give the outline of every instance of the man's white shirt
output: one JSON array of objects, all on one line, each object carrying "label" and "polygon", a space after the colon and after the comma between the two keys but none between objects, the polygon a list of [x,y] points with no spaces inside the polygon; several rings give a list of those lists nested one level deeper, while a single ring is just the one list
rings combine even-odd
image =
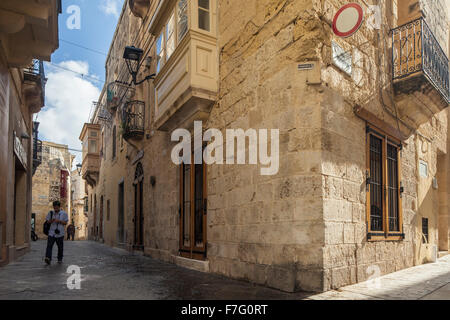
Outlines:
[{"label": "man's white shirt", "polygon": [[[57,238],[64,237],[65,233],[65,227],[63,224],[54,222],[53,224],[52,222],[49,232],[49,237],[55,237]],[[46,220],[49,221],[54,219],[59,220],[66,222],[68,222],[68,217],[67,213],[60,209],[59,213],[53,212],[55,211],[50,211],[47,216]],[[61,233],[57,234],[54,233],[57,228],[60,232]]]}]

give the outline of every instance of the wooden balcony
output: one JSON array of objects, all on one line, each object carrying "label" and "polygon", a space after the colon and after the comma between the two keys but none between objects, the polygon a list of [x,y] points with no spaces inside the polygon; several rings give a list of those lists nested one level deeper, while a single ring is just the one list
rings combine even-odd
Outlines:
[{"label": "wooden balcony", "polygon": [[92,187],[93,187],[97,184],[99,175],[101,161],[100,150],[100,142],[99,138],[100,134],[100,125],[98,124],[86,123],[83,127],[82,131],[79,138],[82,142],[83,146],[83,157],[81,173],[84,180]]},{"label": "wooden balcony", "polygon": [[171,131],[177,128],[188,128],[192,127],[193,122],[198,120],[205,121],[208,119],[211,108],[217,99],[218,87],[218,69],[216,39],[201,33],[191,30],[176,49],[172,57],[157,76],[155,80],[156,96],[156,122],[158,130]]},{"label": "wooden balcony", "polygon": [[82,175],[83,179],[85,179],[90,186],[94,186],[97,184],[100,168],[100,154],[87,154],[84,158],[82,164]]},{"label": "wooden balcony", "polygon": [[423,17],[419,18],[397,28],[392,31],[392,40],[393,74],[394,90],[395,94],[394,99],[398,108],[399,117],[412,127],[416,128],[428,121],[435,114],[449,106],[450,98],[449,75],[449,62],[446,55],[428,26]]}]

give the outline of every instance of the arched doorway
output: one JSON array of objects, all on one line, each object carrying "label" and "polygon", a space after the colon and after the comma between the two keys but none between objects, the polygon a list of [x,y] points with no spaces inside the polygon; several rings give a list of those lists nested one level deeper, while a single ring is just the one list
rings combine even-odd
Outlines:
[{"label": "arched doorway", "polygon": [[134,220],[133,218],[134,226],[134,248],[138,250],[144,250],[144,226],[143,203],[143,193],[144,173],[143,168],[141,163],[138,163],[135,173],[134,188]]}]

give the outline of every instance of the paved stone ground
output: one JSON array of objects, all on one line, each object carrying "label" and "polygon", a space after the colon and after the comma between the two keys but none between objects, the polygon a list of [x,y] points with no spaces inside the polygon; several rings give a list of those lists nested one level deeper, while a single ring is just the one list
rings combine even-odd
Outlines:
[{"label": "paved stone ground", "polygon": [[408,300],[450,300],[450,254],[438,260],[436,263],[421,265],[406,269],[380,277],[370,282],[365,282],[341,288],[339,291],[331,291],[309,297],[306,299],[321,300],[393,300],[397,299]]},{"label": "paved stone ground", "polygon": [[[233,280],[211,274],[200,273],[138,255],[133,255],[125,251],[108,247],[94,242],[65,242],[65,260],[63,265],[54,264],[47,266],[42,262],[46,241],[33,242],[31,251],[17,261],[0,269],[0,300],[21,299],[36,299],[40,300],[51,299],[139,299],[144,300],[149,299],[206,300],[210,299],[251,300],[293,300],[310,299],[314,300],[341,299],[450,299],[450,255],[440,259],[437,263],[418,266],[381,277],[378,286],[362,283],[342,288],[338,291],[332,291],[316,295],[305,293],[290,294],[240,281]],[[69,275],[66,271],[69,265],[78,265],[81,269],[81,290],[69,290],[66,285]]]},{"label": "paved stone ground", "polygon": [[[44,252],[46,241],[39,241],[32,244],[31,251],[16,261],[0,269],[0,300],[19,299],[93,299],[136,299],[145,300],[149,299],[194,300],[214,299],[241,300],[276,300],[301,299],[305,297],[306,293],[299,293],[291,294],[241,281],[233,280],[211,274],[207,274],[182,268],[172,264],[162,262],[138,255],[133,255],[123,250],[111,248],[98,243],[85,241],[79,242],[65,241],[65,256],[63,265],[54,264],[47,266],[43,261]],[[66,272],[69,265],[78,265],[81,269],[81,290],[68,290],[67,285],[67,280],[70,275]],[[56,244],[52,253],[56,254]]]}]

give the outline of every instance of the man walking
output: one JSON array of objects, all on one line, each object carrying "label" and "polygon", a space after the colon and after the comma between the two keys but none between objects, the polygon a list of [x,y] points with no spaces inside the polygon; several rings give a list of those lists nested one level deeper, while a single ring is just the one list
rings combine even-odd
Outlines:
[{"label": "man walking", "polygon": [[74,241],[75,231],[75,227],[73,223],[73,221],[67,228],[67,240],[70,240],[71,237],[73,242]]},{"label": "man walking", "polygon": [[58,263],[62,263],[63,258],[63,254],[64,236],[65,226],[68,221],[68,217],[67,213],[60,209],[61,205],[59,201],[53,201],[53,209],[55,210],[49,212],[46,219],[51,225],[49,231],[47,245],[45,261],[49,266],[52,259],[52,253],[53,247],[56,241],[58,249]]}]

